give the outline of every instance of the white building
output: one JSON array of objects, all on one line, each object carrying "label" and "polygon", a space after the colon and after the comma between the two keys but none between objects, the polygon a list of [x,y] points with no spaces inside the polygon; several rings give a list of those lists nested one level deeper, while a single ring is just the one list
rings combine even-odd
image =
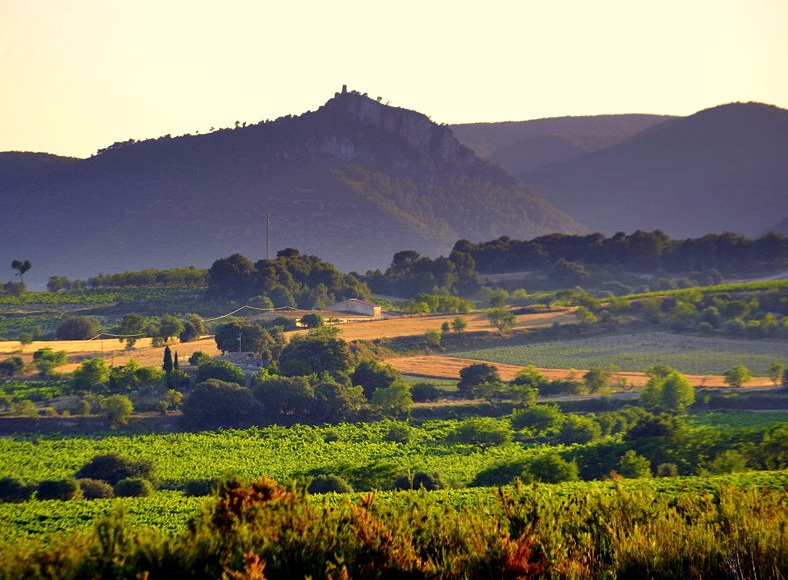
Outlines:
[{"label": "white building", "polygon": [[371,317],[375,319],[378,319],[382,317],[382,310],[380,306],[370,302],[358,299],[352,298],[337,303],[329,307],[328,310],[339,312],[353,313]]}]

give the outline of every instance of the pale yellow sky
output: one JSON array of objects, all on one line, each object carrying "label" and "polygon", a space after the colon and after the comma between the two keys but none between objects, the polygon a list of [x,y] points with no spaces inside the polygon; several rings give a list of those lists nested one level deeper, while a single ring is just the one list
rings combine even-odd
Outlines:
[{"label": "pale yellow sky", "polygon": [[486,1],[402,0],[384,3],[371,0],[221,0],[0,0],[0,151],[39,151],[85,157],[116,141],[193,133],[317,109],[345,84],[391,104],[420,111],[440,123],[523,120],[554,116],[617,113],[691,114],[698,110],[734,101],[760,101],[788,109],[788,0],[490,0]]}]

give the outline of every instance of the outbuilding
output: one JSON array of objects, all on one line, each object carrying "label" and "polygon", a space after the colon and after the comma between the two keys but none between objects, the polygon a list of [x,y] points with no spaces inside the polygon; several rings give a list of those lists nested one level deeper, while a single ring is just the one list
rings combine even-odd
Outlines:
[{"label": "outbuilding", "polygon": [[371,317],[375,319],[378,319],[382,317],[382,307],[371,302],[354,298],[350,298],[337,303],[332,306],[328,307],[328,310],[340,312],[352,313]]}]

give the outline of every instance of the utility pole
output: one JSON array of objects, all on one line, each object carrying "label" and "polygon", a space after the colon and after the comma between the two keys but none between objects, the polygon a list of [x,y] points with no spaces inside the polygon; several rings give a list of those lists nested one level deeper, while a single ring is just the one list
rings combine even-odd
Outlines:
[{"label": "utility pole", "polygon": [[266,255],[267,259],[271,260],[271,240],[270,236],[271,218],[271,214],[267,212],[266,217]]}]

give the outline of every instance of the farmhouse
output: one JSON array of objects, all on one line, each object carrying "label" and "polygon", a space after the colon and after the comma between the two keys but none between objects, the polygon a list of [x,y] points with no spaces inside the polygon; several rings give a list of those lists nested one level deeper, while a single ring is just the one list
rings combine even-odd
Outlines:
[{"label": "farmhouse", "polygon": [[346,312],[369,316],[375,319],[378,319],[382,317],[382,310],[380,306],[370,302],[358,299],[352,298],[337,303],[332,306],[328,307],[328,310],[340,312]]}]

